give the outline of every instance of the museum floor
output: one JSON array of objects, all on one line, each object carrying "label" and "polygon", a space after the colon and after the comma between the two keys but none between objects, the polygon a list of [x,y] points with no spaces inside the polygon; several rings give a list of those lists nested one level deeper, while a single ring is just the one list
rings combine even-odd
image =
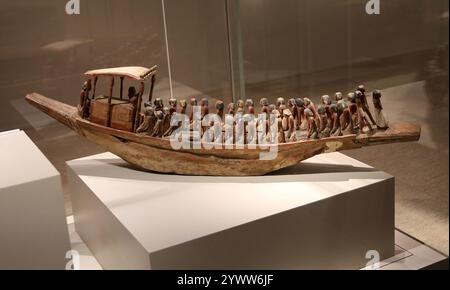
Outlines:
[{"label": "museum floor", "polygon": [[[421,142],[378,146],[343,152],[346,154],[386,172],[396,177],[396,227],[401,230],[447,255],[449,242],[448,209],[449,186],[448,182],[449,168],[449,148],[448,123],[449,119],[448,72],[448,58],[446,69],[439,69],[433,66],[433,57],[427,58],[410,56],[404,59],[388,60],[354,67],[352,74],[358,77],[357,82],[365,83],[369,90],[376,88],[382,89],[385,97],[383,102],[390,121],[401,120],[415,121],[422,124],[422,137]],[[0,87],[3,92],[15,92],[5,96],[13,108],[20,114],[26,111],[28,127],[26,132],[62,174],[64,188],[66,188],[65,161],[102,152],[102,149],[78,136],[70,130],[28,107],[22,99],[25,93],[33,90],[33,84],[24,83],[13,86]],[[339,79],[340,69],[301,77],[305,87],[293,85],[292,79],[282,79],[268,83],[247,86],[248,95],[262,96],[297,95],[298,91],[317,96],[339,90],[348,86],[348,74]],[[71,215],[70,197],[66,191],[66,207],[67,215]],[[313,85],[320,80],[320,86]],[[74,76],[67,76],[73,81]]]}]

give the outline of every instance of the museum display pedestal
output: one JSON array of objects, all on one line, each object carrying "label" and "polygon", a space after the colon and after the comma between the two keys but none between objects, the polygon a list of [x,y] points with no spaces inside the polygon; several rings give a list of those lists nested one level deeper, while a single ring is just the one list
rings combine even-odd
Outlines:
[{"label": "museum display pedestal", "polygon": [[394,178],[389,175],[339,153],[324,154],[305,161],[298,165],[266,176],[256,177],[214,177],[169,175],[138,171],[111,153],[105,153],[67,162],[69,186],[71,193],[76,231],[88,246],[104,269],[361,269],[369,262],[365,255],[377,250],[381,260],[394,256]]},{"label": "museum display pedestal", "polygon": [[60,177],[58,172],[33,143],[23,131],[16,130],[14,131],[0,133],[0,261],[0,269],[64,269],[67,262],[66,254],[70,249],[69,235],[65,216],[63,195]]}]

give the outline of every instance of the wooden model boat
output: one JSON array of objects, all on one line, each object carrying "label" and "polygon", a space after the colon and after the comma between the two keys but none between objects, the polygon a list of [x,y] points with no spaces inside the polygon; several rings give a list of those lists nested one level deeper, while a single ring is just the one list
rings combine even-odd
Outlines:
[{"label": "wooden model boat", "polygon": [[[149,69],[141,67],[124,67],[118,68],[90,71],[85,74],[88,78],[83,88],[79,107],[71,106],[35,93],[26,96],[27,101],[42,111],[75,131],[80,135],[95,143],[141,169],[150,171],[188,175],[237,176],[248,176],[263,175],[292,165],[318,154],[388,143],[414,141],[420,138],[420,126],[410,123],[389,124],[388,128],[374,129],[375,124],[368,125],[370,130],[364,131],[364,124],[357,133],[343,134],[343,130],[334,136],[324,137],[312,137],[296,138],[292,135],[291,142],[269,144],[264,148],[251,148],[246,144],[243,149],[232,143],[232,149],[221,148],[173,149],[169,138],[155,128],[144,128],[146,115],[140,111],[144,93],[144,83],[151,79],[151,85],[146,106],[150,108],[157,67]],[[107,77],[111,79],[110,89],[108,97],[95,95],[98,77]],[[124,79],[139,83],[140,87],[139,93],[130,87],[127,101],[123,97]],[[268,151],[275,146],[276,152],[275,158],[269,160],[260,159],[260,153]],[[113,98],[114,78],[120,79],[120,90],[118,98]],[[282,113],[288,109],[280,104],[276,110]],[[155,109],[168,113],[160,107],[151,105]],[[351,129],[356,128],[359,121],[354,121]],[[218,109],[223,111],[223,103],[219,104]],[[297,122],[299,128],[301,120],[299,116]],[[359,111],[353,117],[357,120]],[[186,113],[186,104],[182,110]],[[254,108],[249,109],[253,115]],[[301,130],[294,133],[301,134]],[[93,80],[93,89],[90,87]],[[309,125],[307,130],[311,130]]]}]

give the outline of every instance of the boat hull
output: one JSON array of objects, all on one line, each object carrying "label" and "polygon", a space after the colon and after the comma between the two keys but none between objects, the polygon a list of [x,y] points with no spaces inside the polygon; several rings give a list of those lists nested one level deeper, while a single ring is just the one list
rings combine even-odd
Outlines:
[{"label": "boat hull", "polygon": [[275,153],[273,159],[267,160],[260,159],[262,153],[267,153],[268,149],[235,148],[191,149],[173,150],[169,140],[114,129],[95,124],[83,119],[79,116],[76,108],[38,94],[34,93],[26,96],[27,101],[45,113],[71,128],[80,135],[113,153],[140,169],[155,172],[188,175],[235,176],[254,176],[263,175],[298,163],[315,155],[325,153],[358,148],[365,146],[398,142],[417,141],[420,137],[420,126],[409,123],[402,123],[392,124],[390,129],[369,136],[364,134],[359,136],[353,135],[280,144],[273,149]]}]

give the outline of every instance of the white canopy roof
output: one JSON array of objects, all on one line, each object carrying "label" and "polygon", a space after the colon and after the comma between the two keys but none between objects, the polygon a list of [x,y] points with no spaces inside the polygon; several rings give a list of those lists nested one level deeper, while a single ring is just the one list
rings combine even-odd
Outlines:
[{"label": "white canopy roof", "polygon": [[144,81],[156,73],[157,69],[156,65],[151,68],[148,68],[136,66],[124,67],[110,68],[87,71],[84,75],[93,77],[98,76],[109,76],[128,77],[134,79],[138,81]]}]

